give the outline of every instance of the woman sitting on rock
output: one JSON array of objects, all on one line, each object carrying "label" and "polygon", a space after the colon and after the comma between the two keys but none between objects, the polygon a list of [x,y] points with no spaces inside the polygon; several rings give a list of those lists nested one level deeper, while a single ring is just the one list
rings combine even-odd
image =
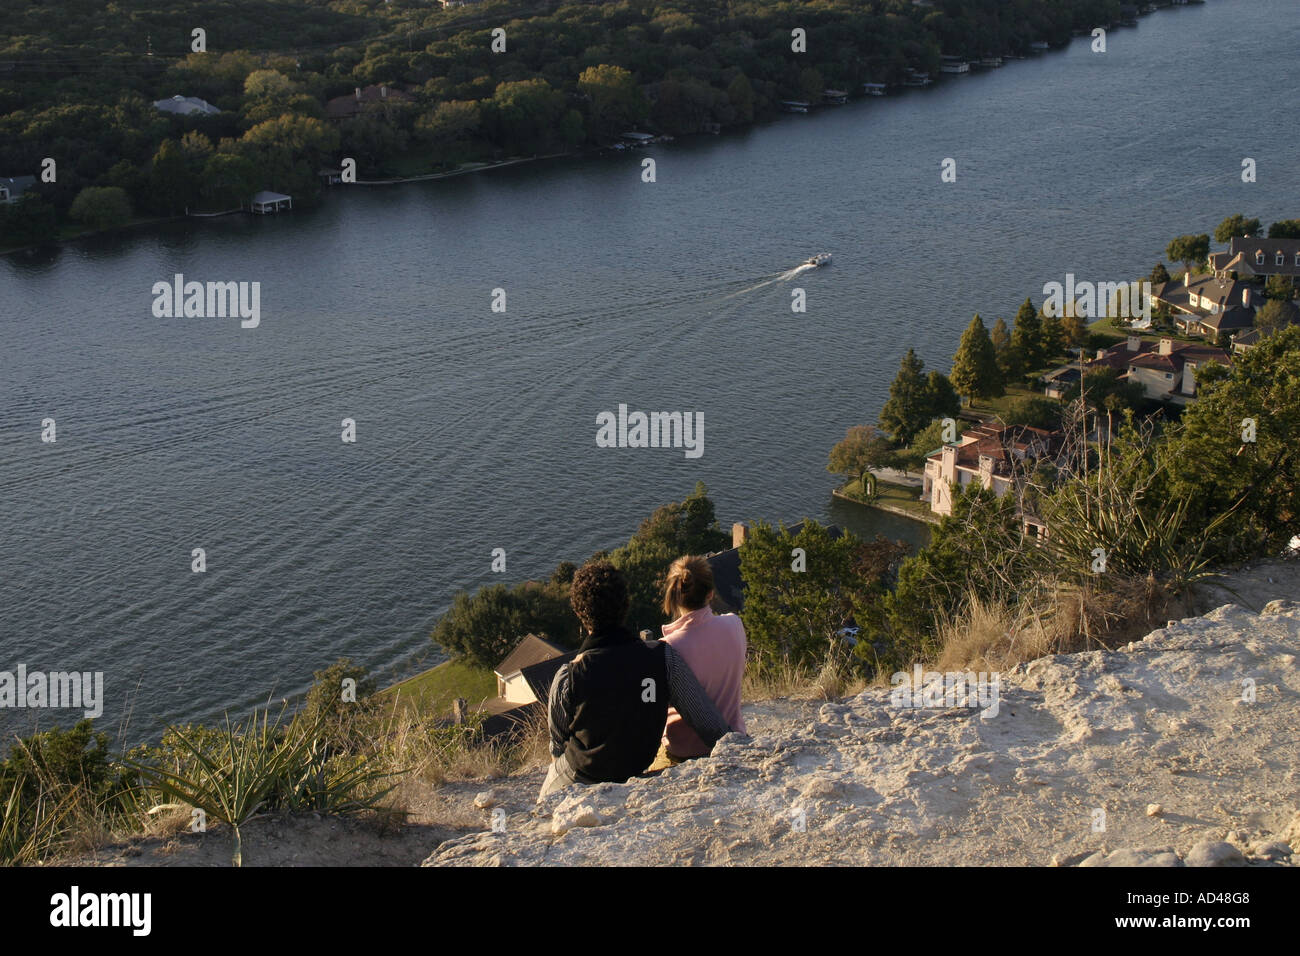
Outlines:
[{"label": "woman sitting on rock", "polygon": [[607,562],[591,562],[578,570],[571,585],[570,602],[587,636],[576,657],[558,670],[551,685],[548,708],[552,761],[539,798],[573,783],[623,782],[643,771],[654,758],[671,708],[694,730],[705,754],[730,729],[681,656],[668,643],[643,640],[625,625],[630,603],[627,582],[621,572]]},{"label": "woman sitting on rock", "polygon": [[[733,731],[745,734],[746,728],[741,709],[741,694],[746,658],[747,641],[742,621],[734,614],[716,615],[710,605],[714,595],[713,571],[704,557],[686,556],[676,560],[669,568],[664,595],[664,612],[675,619],[662,627],[663,641],[684,659],[714,705]],[[707,755],[711,750],[711,742],[706,743],[676,709],[670,707],[659,752],[650,770],[664,769],[687,759]]]}]

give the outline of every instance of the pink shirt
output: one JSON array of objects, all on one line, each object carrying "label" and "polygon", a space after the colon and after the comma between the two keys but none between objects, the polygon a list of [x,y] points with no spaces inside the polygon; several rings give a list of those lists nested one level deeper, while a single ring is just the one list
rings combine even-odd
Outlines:
[{"label": "pink shirt", "polygon": [[[741,688],[745,664],[747,643],[742,621],[734,614],[716,615],[709,606],[682,615],[661,628],[663,640],[685,659],[702,687],[733,731],[747,733],[741,709]],[[711,750],[674,709],[669,707],[663,742],[674,756],[686,758],[707,755]]]}]

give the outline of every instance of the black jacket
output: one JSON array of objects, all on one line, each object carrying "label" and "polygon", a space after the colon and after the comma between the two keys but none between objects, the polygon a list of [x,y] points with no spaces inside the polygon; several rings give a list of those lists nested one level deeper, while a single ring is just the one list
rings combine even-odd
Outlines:
[{"label": "black jacket", "polygon": [[623,782],[645,770],[656,757],[666,721],[669,695],[665,645],[657,641],[645,642],[626,627],[588,637],[579,655],[568,665],[573,705],[565,756],[581,782]]}]

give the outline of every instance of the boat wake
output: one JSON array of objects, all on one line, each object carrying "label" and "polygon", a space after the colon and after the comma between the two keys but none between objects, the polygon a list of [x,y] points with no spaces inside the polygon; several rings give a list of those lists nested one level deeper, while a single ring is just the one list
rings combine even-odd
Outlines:
[{"label": "boat wake", "polygon": [[777,282],[788,281],[806,272],[817,268],[829,260],[828,254],[824,260],[815,262],[811,260],[802,263],[793,268],[766,278],[758,283],[725,296],[723,301],[758,290]]},{"label": "boat wake", "polygon": [[805,262],[786,272],[781,274],[779,280],[789,280],[807,271],[818,268],[818,266],[809,262]]}]

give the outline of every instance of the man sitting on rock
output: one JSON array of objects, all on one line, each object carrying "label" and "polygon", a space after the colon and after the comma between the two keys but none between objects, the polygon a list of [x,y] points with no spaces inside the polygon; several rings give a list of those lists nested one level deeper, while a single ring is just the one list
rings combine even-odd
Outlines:
[{"label": "man sitting on rock", "polygon": [[681,656],[661,641],[643,641],[625,625],[630,603],[627,582],[621,572],[608,562],[592,562],[577,570],[571,586],[571,604],[586,636],[577,656],[558,670],[549,693],[549,721],[552,761],[539,798],[574,783],[624,782],[647,768],[656,757],[670,705],[709,747],[731,730]]}]

